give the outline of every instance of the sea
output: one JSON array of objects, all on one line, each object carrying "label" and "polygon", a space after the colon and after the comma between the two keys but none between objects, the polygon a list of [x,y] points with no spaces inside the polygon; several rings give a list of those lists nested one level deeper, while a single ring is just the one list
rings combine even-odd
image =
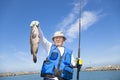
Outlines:
[{"label": "sea", "polygon": [[[85,72],[81,71],[79,77],[80,75],[79,80],[120,80],[120,71],[95,71]],[[39,74],[31,74],[29,75],[24,75],[14,76],[4,77],[0,77],[0,80],[43,80],[43,78],[39,76],[41,75]],[[73,79],[71,80],[76,80],[76,72],[74,72]]]}]

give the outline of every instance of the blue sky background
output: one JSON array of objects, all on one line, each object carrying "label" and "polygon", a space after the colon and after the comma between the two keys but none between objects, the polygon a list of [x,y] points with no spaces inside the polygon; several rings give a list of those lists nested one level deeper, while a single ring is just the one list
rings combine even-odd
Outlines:
[{"label": "blue sky background", "polygon": [[[30,52],[30,46],[29,42],[30,32],[30,26],[29,26],[32,20],[38,20],[40,23],[41,28],[45,36],[48,40],[52,42],[52,40],[51,39],[55,31],[60,30],[64,31],[65,34],[67,38],[67,40],[64,45],[73,50],[73,54],[75,58],[77,57],[78,43],[78,32],[79,4],[80,0],[0,0],[0,29],[1,27],[0,36],[0,72],[21,71],[37,71],[41,69],[42,63],[44,59],[45,59],[47,55],[44,50],[40,44],[38,55],[38,61],[35,65],[32,60],[32,56]],[[82,3],[82,16],[81,18],[82,22],[81,43],[81,57],[83,60],[83,67],[93,65],[91,66],[99,65],[116,64],[120,64],[120,15],[119,17],[120,12],[119,7],[120,9],[120,1],[118,0],[83,0]]]}]

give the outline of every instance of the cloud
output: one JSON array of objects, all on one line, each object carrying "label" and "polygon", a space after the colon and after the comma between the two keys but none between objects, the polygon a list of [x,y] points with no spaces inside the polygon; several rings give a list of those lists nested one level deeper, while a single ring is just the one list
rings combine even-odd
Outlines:
[{"label": "cloud", "polygon": [[[81,28],[82,30],[86,30],[97,21],[99,17],[96,13],[89,11],[84,11],[81,18]],[[68,41],[72,40],[71,41],[76,38],[79,31],[79,19],[75,19],[77,20],[70,25],[68,26],[71,26],[67,29],[66,33],[67,37],[71,40]]]},{"label": "cloud", "polygon": [[89,28],[87,27],[89,27],[97,21],[99,17],[100,16],[95,13],[90,11],[84,11],[83,14],[81,21],[82,19],[82,29],[85,30]]},{"label": "cloud", "polygon": [[[82,17],[79,17],[80,8],[80,3],[76,2],[78,3],[74,3],[74,6],[72,10],[68,15],[68,16],[65,17],[61,22],[62,23],[59,23],[60,30],[64,31],[68,39],[67,38],[68,42],[72,42],[78,35],[79,29],[79,18],[81,19],[81,24],[82,28],[81,28],[83,31],[86,30],[92,25],[98,21],[100,15],[96,12],[90,11],[82,11],[81,16]],[[84,0],[84,2],[82,2],[82,9],[85,5],[86,7],[87,2],[88,1]]]},{"label": "cloud", "polygon": [[60,29],[64,31],[66,27],[67,29],[71,24],[72,26],[73,22],[75,22],[79,14],[80,8],[79,10],[80,4],[81,3],[75,2],[77,3],[72,3],[73,7],[74,6],[71,12],[65,17],[64,18],[58,25],[59,28],[60,26]]}]

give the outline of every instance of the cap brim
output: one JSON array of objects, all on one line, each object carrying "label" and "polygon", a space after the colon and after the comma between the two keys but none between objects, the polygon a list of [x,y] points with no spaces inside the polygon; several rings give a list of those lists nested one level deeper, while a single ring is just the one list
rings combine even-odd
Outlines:
[{"label": "cap brim", "polygon": [[[55,36],[51,39],[54,41],[54,38],[59,36]],[[64,38],[64,42],[66,39],[66,37],[62,36],[60,36]]]}]

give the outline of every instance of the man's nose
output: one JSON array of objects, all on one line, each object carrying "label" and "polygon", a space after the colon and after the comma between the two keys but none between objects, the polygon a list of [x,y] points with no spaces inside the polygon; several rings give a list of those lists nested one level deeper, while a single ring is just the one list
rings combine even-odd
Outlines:
[{"label": "man's nose", "polygon": [[59,40],[61,38],[58,37],[55,39]]}]

